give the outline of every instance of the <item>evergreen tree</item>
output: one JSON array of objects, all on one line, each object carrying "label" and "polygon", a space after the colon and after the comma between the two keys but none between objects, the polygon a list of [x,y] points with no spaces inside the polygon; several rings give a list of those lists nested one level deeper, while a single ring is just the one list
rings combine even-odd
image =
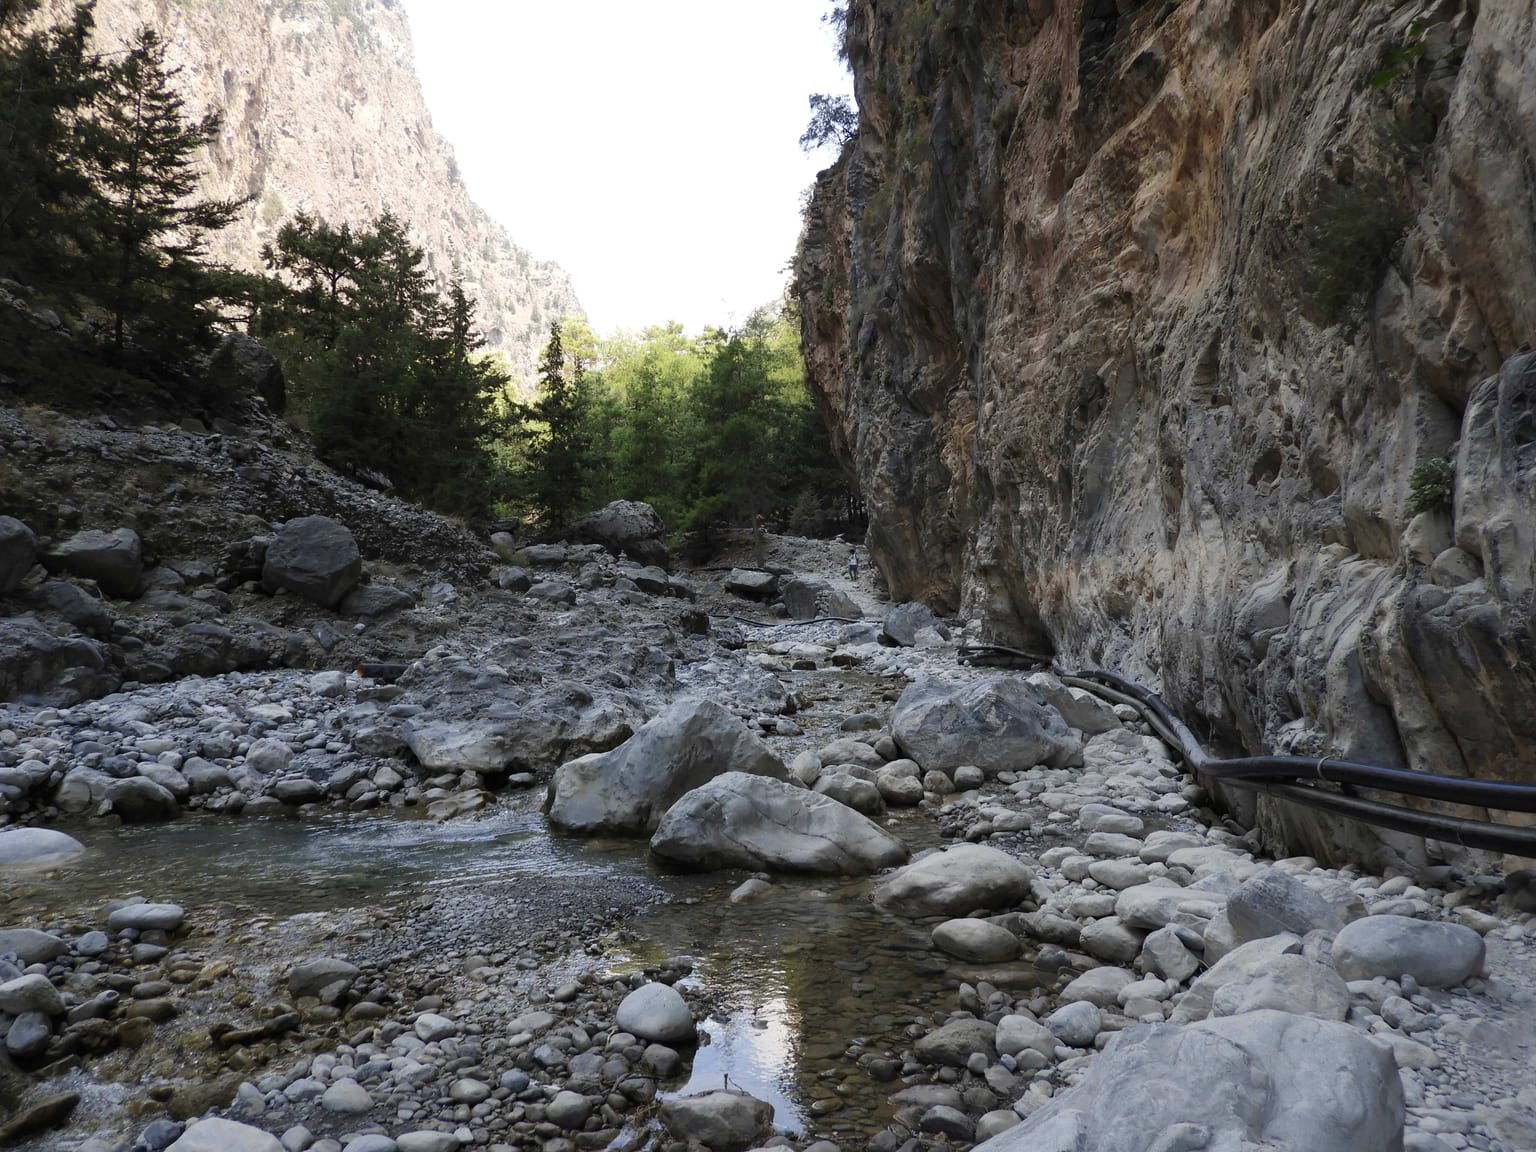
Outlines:
[{"label": "evergreen tree", "polygon": [[591,408],[584,357],[578,354],[567,360],[560,321],[551,325],[551,336],[539,362],[539,395],[529,414],[539,425],[530,448],[531,494],[552,530],[560,530],[583,504],[590,471],[591,434],[587,424]]},{"label": "evergreen tree", "polygon": [[177,70],[166,69],[164,43],[154,30],[145,28],[125,54],[108,67],[106,86],[96,99],[94,113],[80,131],[85,167],[98,193],[86,221],[91,232],[88,295],[112,317],[114,349],[122,353],[126,322],[134,320],[143,334],[176,346],[204,334],[219,315],[213,301],[223,284],[206,262],[205,234],[229,225],[246,201],[191,199],[200,178],[195,156],[217,138],[220,120],[215,112],[193,121],[184,116],[185,103],[171,86]]}]

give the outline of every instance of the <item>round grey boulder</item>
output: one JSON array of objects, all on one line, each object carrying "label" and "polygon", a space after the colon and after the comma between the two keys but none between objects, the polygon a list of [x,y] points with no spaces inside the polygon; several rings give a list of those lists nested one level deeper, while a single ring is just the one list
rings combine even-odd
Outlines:
[{"label": "round grey boulder", "polygon": [[669,1045],[694,1041],[695,1025],[692,1014],[682,996],[667,984],[649,983],[631,992],[620,1003],[616,1017],[619,1029],[646,1040]]},{"label": "round grey boulder", "polygon": [[1343,926],[1343,921],[1332,905],[1300,880],[1276,869],[1270,869],[1246,881],[1230,894],[1226,905],[1228,918],[1239,943],[1288,932],[1303,937],[1313,929],[1336,934]]},{"label": "round grey boulder", "polygon": [[262,585],[270,594],[284,589],[325,608],[334,608],[359,581],[362,573],[362,561],[355,538],[345,526],[327,517],[307,516],[286,522],[268,547],[262,571]]},{"label": "round grey boulder", "polygon": [[16,589],[33,566],[36,556],[36,540],[34,534],[24,523],[9,516],[0,516],[0,595],[5,595]]},{"label": "round grey boulder", "polygon": [[140,593],[143,577],[142,543],[137,533],[127,527],[110,532],[91,530],[80,532],[42,556],[42,561],[51,573],[63,572],[77,577],[94,580],[104,593],[113,597],[134,598]]},{"label": "round grey boulder", "polygon": [[37,867],[49,867],[69,862],[84,854],[86,848],[78,840],[62,832],[43,828],[17,828],[0,831],[0,869],[6,870]]},{"label": "round grey boulder", "polygon": [[1331,962],[1345,981],[1368,980],[1379,976],[1395,980],[1407,973],[1425,987],[1449,987],[1459,985],[1481,972],[1486,953],[1482,937],[1466,926],[1393,915],[1365,916],[1342,929],[1333,942]]},{"label": "round grey boulder", "polygon": [[915,918],[933,915],[962,916],[977,909],[1008,909],[1019,903],[1028,894],[1034,877],[1032,870],[1003,851],[983,845],[959,844],[923,857],[893,873],[879,884],[872,895],[876,904],[899,915]]},{"label": "round grey boulder", "polygon": [[975,963],[995,963],[1013,961],[1020,954],[1020,941],[1013,933],[998,925],[977,918],[959,918],[946,921],[934,928],[931,938],[935,947],[949,955],[964,961]]},{"label": "round grey boulder", "polygon": [[892,711],[892,734],[903,753],[927,769],[947,772],[964,765],[975,765],[991,776],[1002,770],[1025,770],[1042,763],[1059,768],[1081,763],[1082,741],[1056,710],[1042,701],[1037,692],[1015,678],[997,676],[958,686],[931,679],[918,679],[905,690]]},{"label": "round grey boulder", "polygon": [[125,929],[174,931],[180,927],[185,917],[184,908],[174,903],[134,903],[117,908],[108,915],[108,927],[115,931]]},{"label": "round grey boulder", "polygon": [[166,1152],[284,1152],[283,1146],[275,1136],[251,1126],[220,1118],[206,1118],[190,1125],[179,1139]]},{"label": "round grey boulder", "polygon": [[133,777],[113,781],[105,787],[105,797],[114,813],[126,824],[158,823],[174,820],[180,815],[180,806],[174,794],[164,787],[145,777]]},{"label": "round grey boulder", "polygon": [[744,1093],[723,1090],[672,1099],[663,1104],[660,1113],[661,1123],[675,1139],[697,1143],[717,1152],[738,1152],[755,1146],[773,1118],[772,1105]]}]

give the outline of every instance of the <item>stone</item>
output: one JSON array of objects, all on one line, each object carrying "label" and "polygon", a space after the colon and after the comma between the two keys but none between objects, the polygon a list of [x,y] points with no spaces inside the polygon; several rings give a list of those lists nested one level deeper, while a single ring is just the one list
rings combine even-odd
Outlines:
[{"label": "stone", "polygon": [[1212,996],[1211,1017],[1231,1016],[1263,1009],[1272,1009],[1336,1021],[1345,1020],[1352,998],[1345,983],[1333,968],[1300,955],[1286,954],[1270,958],[1261,969],[1246,971],[1228,980]]},{"label": "stone", "polygon": [[221,1118],[207,1118],[193,1122],[167,1152],[285,1152],[277,1137],[251,1126]]},{"label": "stone", "polygon": [[16,590],[35,564],[36,558],[36,536],[26,525],[13,517],[0,515],[0,596],[5,596]]},{"label": "stone", "polygon": [[854,600],[825,581],[814,577],[797,576],[780,580],[779,593],[792,619],[803,621],[821,618],[857,620],[862,619],[862,611]]},{"label": "stone", "polygon": [[1047,1017],[1043,1022],[1048,1031],[1068,1047],[1091,1048],[1102,1027],[1102,1009],[1096,1004],[1083,999],[1065,1004]]},{"label": "stone", "polygon": [[453,1021],[436,1013],[424,1012],[417,1016],[413,1024],[413,1030],[420,1039],[430,1043],[456,1036],[460,1033],[459,1025]]},{"label": "stone", "polygon": [[734,595],[757,601],[766,601],[772,599],[777,593],[779,577],[766,571],[746,569],[731,569],[723,585],[726,591]]},{"label": "stone", "polygon": [[292,748],[284,741],[274,738],[266,737],[254,741],[247,750],[244,763],[246,767],[262,776],[269,776],[285,771],[289,766],[293,758]]},{"label": "stone", "polygon": [[31,973],[0,984],[0,1011],[18,1016],[28,1012],[38,1012],[48,1016],[63,1015],[64,1003],[59,992],[45,975]]},{"label": "stone", "polygon": [[1035,873],[1017,859],[996,848],[973,844],[958,844],[923,856],[880,882],[872,895],[876,904],[896,914],[913,918],[927,916],[963,916],[977,909],[1006,910],[1018,904],[1030,891]]},{"label": "stone", "polygon": [[694,1141],[716,1152],[739,1152],[754,1147],[772,1120],[774,1108],[768,1103],[741,1092],[723,1090],[669,1099],[662,1104],[659,1115],[662,1124],[676,1140]]},{"label": "stone", "polygon": [[1421,920],[1396,914],[1364,917],[1344,927],[1333,940],[1332,964],[1346,981],[1368,980],[1379,976],[1395,980],[1407,974],[1423,987],[1456,987],[1481,972],[1486,954],[1482,936],[1464,925]]},{"label": "stone", "polygon": [[109,596],[132,599],[140,593],[143,579],[143,563],[142,544],[138,534],[131,529],[122,528],[109,532],[90,530],[79,532],[58,546],[43,553],[40,559],[50,573],[62,572],[79,578],[92,580]]},{"label": "stone", "polygon": [[373,1101],[369,1093],[356,1080],[344,1079],[331,1084],[320,1097],[320,1105],[327,1111],[347,1115],[357,1115],[369,1111],[373,1106]]},{"label": "stone", "polygon": [[[994,1043],[998,1055],[1015,1056],[1027,1049],[1033,1049],[1048,1061],[1054,1060],[1059,1038],[1046,1026],[1027,1016],[1012,1014],[1005,1016],[997,1022]],[[1099,1024],[1095,1023],[1092,1032],[1096,1036]]]},{"label": "stone", "polygon": [[1277,869],[1269,869],[1243,882],[1227,899],[1226,911],[1237,941],[1241,943],[1286,932],[1302,937],[1312,930],[1336,933],[1343,927],[1343,920],[1328,901],[1294,877]]},{"label": "stone", "polygon": [[66,706],[115,691],[122,678],[111,666],[105,646],[81,636],[55,636],[32,617],[0,618],[0,700],[24,700],[30,703]]},{"label": "stone", "polygon": [[891,731],[902,752],[927,770],[948,771],[963,765],[974,765],[991,775],[1004,770],[1021,771],[1042,763],[1058,768],[1081,762],[1082,742],[1055,710],[1043,703],[1033,691],[1017,679],[998,676],[957,687],[934,679],[919,679],[907,687],[893,709]]},{"label": "stone", "polygon": [[1165,926],[1147,935],[1143,942],[1137,964],[1144,972],[1181,983],[1190,979],[1199,969],[1200,960],[1186,945],[1177,931],[1172,926]]},{"label": "stone", "polygon": [[48,580],[37,590],[36,601],[83,632],[103,638],[109,638],[114,617],[100,598],[93,595],[77,584],[59,580]]},{"label": "stone", "polygon": [[1301,941],[1292,934],[1281,934],[1242,944],[1223,956],[1208,968],[1178,1000],[1169,1018],[1172,1023],[1183,1023],[1202,1020],[1209,1015],[1217,992],[1229,981],[1246,980],[1265,971],[1278,956],[1300,953]]},{"label": "stone", "polygon": [[626,995],[620,1003],[615,1019],[619,1029],[646,1040],[668,1045],[695,1042],[696,1026],[691,1012],[681,994],[669,985],[654,982],[643,985]]},{"label": "stone", "polygon": [[665,812],[651,840],[651,851],[666,860],[700,869],[735,867],[756,871],[787,871],[842,875],[863,875],[906,861],[907,847],[865,816],[833,798],[766,775],[728,772],[683,795]]},{"label": "stone", "polygon": [[24,964],[45,963],[68,953],[69,945],[65,940],[53,934],[31,928],[0,928],[0,955],[15,954]]},{"label": "stone", "polygon": [[285,411],[286,393],[284,376],[280,364],[274,355],[248,334],[238,331],[233,331],[226,334],[209,360],[204,374],[210,394],[230,397],[261,398],[274,414],[280,415]]},{"label": "stone", "polygon": [[351,531],[335,520],[322,516],[306,516],[285,522],[267,549],[261,580],[264,589],[271,594],[284,589],[325,608],[335,608],[360,579],[362,572],[361,556]]},{"label": "stone", "polygon": [[181,810],[175,795],[164,787],[145,777],[141,776],[112,781],[105,787],[105,798],[112,812],[126,824],[141,824],[171,821],[179,817]]},{"label": "stone", "polygon": [[582,542],[600,545],[615,555],[627,553],[634,559],[646,564],[658,562],[657,557],[665,559],[666,551],[660,540],[666,533],[665,523],[653,505],[640,501],[617,500],[576,520],[567,532],[571,538]]},{"label": "stone", "polygon": [[[0,1147],[10,1147],[26,1137],[65,1124],[82,1098],[78,1092],[64,1092],[49,1095],[29,1105],[19,1108],[0,1125]],[[83,1145],[79,1152],[86,1152]]]},{"label": "stone", "polygon": [[354,587],[341,598],[337,610],[343,615],[372,620],[412,608],[417,601],[410,593],[386,584],[371,582]]},{"label": "stone", "polygon": [[1078,687],[1068,687],[1052,674],[1041,672],[1026,677],[1025,681],[1043,700],[1061,714],[1068,725],[1088,736],[1097,735],[1123,727],[1112,706],[1090,692]]},{"label": "stone", "polygon": [[725,773],[743,773],[784,780],[788,773],[783,763],[763,741],[725,708],[711,700],[681,700],[642,727],[627,742],[610,752],[591,754],[561,765],[551,781],[545,807],[551,823],[568,830],[590,833],[652,834],[656,831],[664,814],[681,796]]},{"label": "stone", "polygon": [[46,868],[68,863],[84,855],[86,849],[82,843],[66,833],[46,828],[29,827],[0,830],[0,874],[31,868]]},{"label": "stone", "polygon": [[319,957],[295,965],[288,975],[287,982],[290,993],[296,998],[313,997],[333,1002],[352,985],[361,974],[361,970],[350,962],[332,957]]},{"label": "stone", "polygon": [[1141,951],[1143,939],[1142,930],[1126,925],[1116,917],[1110,916],[1089,923],[1082,927],[1079,938],[1079,947],[1091,956],[1115,964],[1128,964],[1135,960]]},{"label": "stone", "polygon": [[29,1011],[21,1014],[11,1023],[5,1037],[5,1051],[17,1059],[30,1060],[44,1053],[52,1037],[52,1028],[48,1015],[37,1011]]},{"label": "stone", "polygon": [[[1108,805],[1098,804],[1085,804],[1078,811],[1078,824],[1086,833],[1101,832],[1125,835],[1129,837],[1140,837],[1144,829],[1144,823],[1140,818]],[[1138,843],[1138,854],[1142,845]]]},{"label": "stone", "polygon": [[1263,1010],[1182,1027],[1168,1024],[1128,1029],[1115,1035],[1076,1086],[1056,1096],[1023,1122],[980,1146],[990,1152],[1123,1152],[1258,1148],[1289,1152],[1397,1152],[1401,1147],[1405,1113],[1401,1085],[1389,1050],[1346,1024]]},{"label": "stone", "polygon": [[1060,994],[1062,1002],[1086,1001],[1100,1008],[1111,1008],[1117,1006],[1119,992],[1126,986],[1134,982],[1136,978],[1134,974],[1121,968],[1103,967],[1090,970],[1070,981]]},{"label": "stone", "polygon": [[911,647],[915,645],[918,632],[925,628],[938,627],[940,622],[928,606],[920,603],[910,602],[891,605],[887,610],[883,621],[881,637],[900,647]]},{"label": "stone", "polygon": [[881,792],[874,782],[844,772],[824,772],[813,787],[814,792],[834,800],[866,816],[876,816],[883,812],[885,807]]},{"label": "stone", "polygon": [[108,916],[108,927],[114,931],[130,928],[140,931],[157,930],[173,933],[181,926],[185,918],[184,909],[179,905],[171,903],[152,903],[144,902],[124,905],[113,910]]},{"label": "stone", "polygon": [[1020,940],[1005,928],[987,921],[973,918],[949,919],[935,927],[931,937],[934,946],[949,955],[970,963],[996,963],[1012,961],[1020,954]]},{"label": "stone", "polygon": [[401,1134],[395,1138],[399,1152],[457,1152],[462,1143],[456,1134],[429,1130],[420,1130]]},{"label": "stone", "polygon": [[1151,882],[1119,891],[1115,903],[1115,914],[1123,922],[1132,926],[1151,929],[1161,928],[1180,916],[1192,916],[1207,919],[1221,911],[1226,899],[1217,892],[1186,889],[1167,883]]},{"label": "stone", "polygon": [[817,754],[820,765],[827,770],[835,766],[851,764],[878,770],[886,766],[886,759],[869,744],[857,739],[844,737],[833,741],[819,749]]}]

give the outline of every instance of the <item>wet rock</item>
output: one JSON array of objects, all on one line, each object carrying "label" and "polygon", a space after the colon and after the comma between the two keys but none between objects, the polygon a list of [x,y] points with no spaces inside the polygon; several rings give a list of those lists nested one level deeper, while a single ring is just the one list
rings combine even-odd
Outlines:
[{"label": "wet rock", "polygon": [[30,1060],[43,1054],[52,1038],[52,1028],[48,1015],[37,1011],[28,1011],[17,1016],[11,1023],[5,1037],[5,1049],[12,1057],[22,1060]]},{"label": "wet rock", "polygon": [[947,1065],[953,1067],[966,1067],[972,1055],[979,1053],[987,1057],[989,1063],[996,1060],[997,1054],[995,1046],[996,1026],[984,1020],[958,1019],[945,1024],[918,1040],[914,1048],[917,1058],[926,1063]]},{"label": "wet rock", "polygon": [[593,1110],[593,1101],[577,1092],[566,1090],[558,1093],[546,1107],[545,1116],[548,1121],[568,1130],[580,1129],[586,1122]]},{"label": "wet rock", "polygon": [[42,554],[41,560],[51,573],[63,572],[76,577],[92,580],[107,594],[119,598],[134,598],[140,593],[143,577],[142,543],[137,533],[130,529],[123,528],[110,532],[92,530],[80,532],[57,547]]},{"label": "wet rock", "polygon": [[877,904],[902,916],[915,917],[934,915],[962,916],[977,909],[1007,910],[1028,895],[1035,874],[1015,858],[995,848],[963,843],[930,854],[897,871],[878,885],[872,897]]},{"label": "wet rock", "polygon": [[739,867],[752,870],[808,872],[841,875],[867,874],[906,860],[906,846],[871,820],[834,799],[774,778],[731,772],[685,794],[666,811],[651,842],[652,851],[662,858],[700,868]]},{"label": "wet rock", "polygon": [[695,1141],[717,1152],[738,1152],[753,1147],[772,1119],[773,1106],[744,1093],[725,1090],[667,1100],[661,1107],[660,1120],[669,1133],[677,1140]]},{"label": "wet rock", "polygon": [[0,831],[0,872],[8,872],[13,869],[48,867],[68,862],[84,854],[86,848],[78,840],[62,832],[43,828],[17,828]]},{"label": "wet rock", "polygon": [[70,1117],[81,1098],[78,1092],[63,1092],[46,1097],[32,1104],[20,1108],[0,1126],[0,1147],[7,1147],[27,1137],[62,1125]]},{"label": "wet rock", "polygon": [[494,804],[495,795],[483,789],[476,789],[459,793],[430,803],[427,807],[427,813],[430,819],[438,821],[447,821],[476,813]]},{"label": "wet rock", "polygon": [[989,1152],[1129,1152],[1150,1148],[1263,1147],[1311,1152],[1392,1152],[1401,1146],[1404,1113],[1402,1089],[1389,1051],[1347,1025],[1277,1012],[1256,1012],[1183,1027],[1164,1024],[1117,1033],[1078,1085],[1031,1114],[1026,1121],[982,1145]]},{"label": "wet rock", "polygon": [[560,827],[583,832],[650,833],[656,831],[663,815],[682,795],[725,773],[745,773],[783,781],[788,771],[771,749],[754,733],[720,705],[708,700],[683,700],[667,709],[612,752],[592,754],[563,764],[552,778],[546,803],[549,820]]},{"label": "wet rock", "polygon": [[1225,908],[1236,939],[1239,943],[1287,932],[1303,937],[1313,929],[1336,934],[1343,926],[1343,920],[1327,900],[1296,878],[1276,869],[1269,869],[1243,882],[1228,898]]},{"label": "wet rock", "polygon": [[1041,701],[1035,692],[1020,681],[1006,677],[990,677],[959,687],[931,679],[921,679],[908,686],[893,708],[892,733],[902,752],[928,770],[948,771],[963,765],[974,765],[991,775],[1004,770],[1022,771],[1042,763],[1058,768],[1081,762],[1082,743],[1057,712]]},{"label": "wet rock", "polygon": [[184,908],[174,903],[153,903],[143,902],[127,904],[113,910],[108,916],[108,927],[115,931],[129,928],[141,931],[154,930],[173,932],[181,926],[185,917]]},{"label": "wet rock", "polygon": [[932,933],[932,940],[935,946],[950,956],[972,963],[995,963],[1011,961],[1019,956],[1021,942],[1013,933],[998,925],[980,919],[964,918],[948,920],[935,927]]},{"label": "wet rock", "polygon": [[285,1152],[276,1136],[251,1126],[221,1118],[206,1118],[190,1125],[182,1136],[166,1152]]},{"label": "wet rock", "polygon": [[362,573],[361,556],[352,533],[342,524],[324,516],[305,516],[285,523],[268,548],[262,570],[261,584],[270,594],[284,589],[325,608],[334,608],[358,582]]},{"label": "wet rock", "polygon": [[642,1039],[668,1045],[694,1042],[695,1024],[692,1014],[682,996],[672,986],[652,982],[632,991],[620,1002],[615,1019],[620,1029]]},{"label": "wet rock", "polygon": [[28,1012],[38,1012],[50,1016],[58,1016],[64,1012],[64,1004],[59,992],[45,975],[29,974],[0,984],[0,1011],[18,1016]]},{"label": "wet rock", "polygon": [[342,959],[329,957],[319,957],[296,965],[289,974],[287,982],[290,993],[296,997],[314,997],[332,1004],[348,990],[361,974],[361,970],[356,966]]},{"label": "wet rock", "polygon": [[144,824],[170,821],[179,817],[181,809],[175,795],[162,786],[145,777],[134,777],[129,779],[115,780],[105,787],[105,798],[112,812],[126,824]]},{"label": "wet rock", "polygon": [[1407,974],[1424,987],[1454,987],[1481,972],[1486,954],[1483,938],[1467,926],[1394,915],[1380,915],[1357,920],[1340,930],[1332,945],[1332,964],[1346,981],[1367,980],[1379,976],[1395,980]]},{"label": "wet rock", "polygon": [[36,558],[36,538],[32,531],[20,521],[10,516],[0,516],[0,596],[8,595],[18,587],[34,565]]},{"label": "wet rock", "polygon": [[65,940],[53,934],[30,928],[0,928],[0,955],[15,954],[24,964],[45,963],[69,952],[69,945]]}]

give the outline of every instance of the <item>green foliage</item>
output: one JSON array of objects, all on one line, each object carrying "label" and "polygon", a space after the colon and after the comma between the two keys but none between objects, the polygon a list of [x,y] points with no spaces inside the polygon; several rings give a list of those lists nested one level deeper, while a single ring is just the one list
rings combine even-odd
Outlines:
[{"label": "green foliage", "polygon": [[284,365],[292,417],[312,434],[322,459],[346,471],[383,473],[408,497],[450,513],[472,516],[484,513],[501,494],[493,450],[504,429],[504,395],[510,381],[494,361],[478,355],[482,343],[474,327],[474,304],[456,278],[442,295],[424,268],[424,253],[410,241],[404,223],[386,211],[365,229],[335,228],[303,212],[285,225],[263,255],[277,279],[253,326]]},{"label": "green foliage", "polygon": [[858,114],[848,96],[821,94],[810,95],[808,101],[812,115],[809,125],[798,141],[801,149],[808,153],[829,143],[840,150],[857,134],[859,125]]},{"label": "green foliage", "polygon": [[543,523],[554,531],[563,527],[584,505],[592,467],[591,395],[586,369],[590,359],[583,354],[585,341],[578,338],[567,351],[560,322],[554,323],[539,365],[539,395],[527,414],[535,426],[528,454],[531,497],[543,514]]},{"label": "green foliage", "polygon": [[1452,460],[1445,458],[1426,460],[1414,468],[1409,478],[1410,496],[1408,503],[1409,516],[1432,511],[1451,510],[1454,498],[1455,466]]},{"label": "green foliage", "polygon": [[1327,184],[1316,197],[1304,223],[1302,233],[1302,287],[1305,298],[1327,323],[1337,323],[1372,288],[1408,222],[1387,180],[1378,173],[1367,172],[1351,184]]},{"label": "green foliage", "polygon": [[1397,78],[1411,71],[1418,59],[1424,55],[1427,47],[1424,37],[1431,21],[1424,18],[1417,18],[1410,23],[1402,41],[1383,50],[1380,68],[1371,75],[1369,82],[1373,88],[1384,89],[1390,86]]}]

